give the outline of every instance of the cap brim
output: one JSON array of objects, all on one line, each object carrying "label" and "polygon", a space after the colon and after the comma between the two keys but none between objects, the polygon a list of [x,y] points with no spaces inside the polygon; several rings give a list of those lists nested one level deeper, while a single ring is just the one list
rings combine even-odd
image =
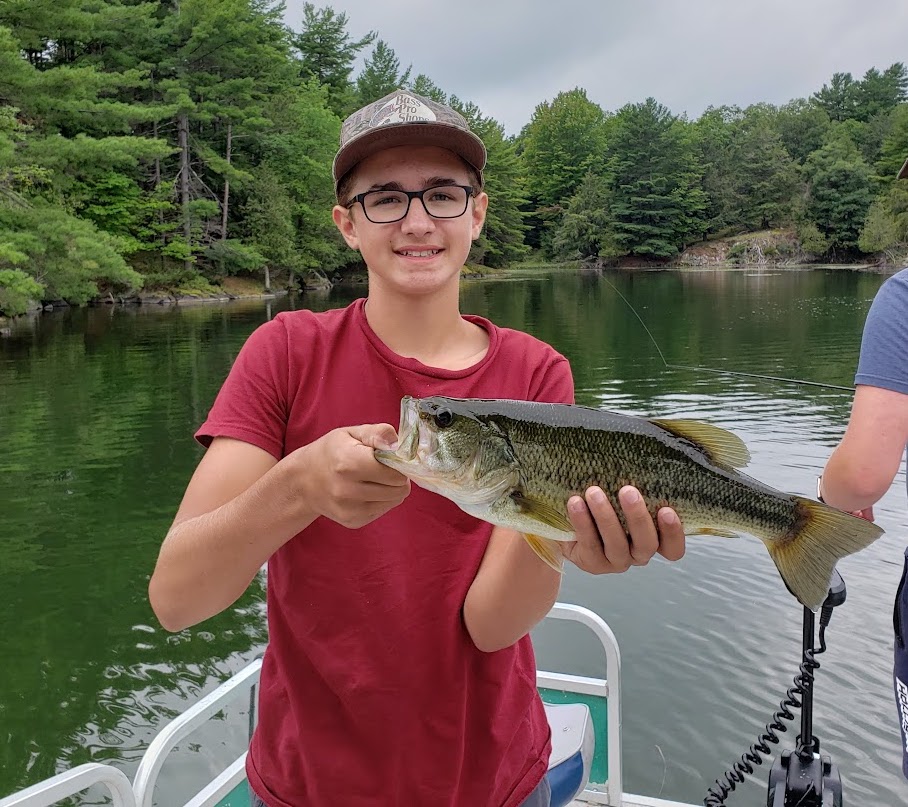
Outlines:
[{"label": "cap brim", "polygon": [[902,167],[897,175],[897,179],[904,179],[908,178],[908,160],[907,158]]},{"label": "cap brim", "polygon": [[481,174],[486,162],[486,150],[480,138],[472,133],[444,124],[426,122],[388,125],[366,132],[348,142],[336,155],[333,165],[333,174],[335,185],[357,164],[378,151],[400,146],[415,145],[435,146],[449,150],[458,155]]}]

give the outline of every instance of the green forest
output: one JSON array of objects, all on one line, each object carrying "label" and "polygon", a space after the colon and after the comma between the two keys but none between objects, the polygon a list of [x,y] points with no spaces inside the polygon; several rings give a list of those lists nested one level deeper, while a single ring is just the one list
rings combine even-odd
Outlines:
[{"label": "green forest", "polygon": [[0,7],[0,313],[19,315],[37,303],[132,299],[140,291],[198,295],[215,294],[228,277],[247,277],[272,289],[361,271],[357,254],[345,248],[332,223],[331,163],[344,116],[400,86],[450,104],[462,112],[487,145],[490,210],[485,232],[471,254],[470,263],[498,269],[536,254],[547,260],[670,261],[694,243],[770,229],[787,232],[799,259],[839,262],[900,260],[908,251],[908,184],[894,179],[908,152],[908,70],[903,63],[868,70],[862,78],[838,72],[812,95],[780,106],[711,107],[694,121],[650,99],[605,111],[576,86],[539,103],[521,132],[511,136],[488,111],[448,93],[415,65],[404,65],[378,31],[356,39],[344,13],[307,3],[300,20],[287,24],[283,3],[261,0],[5,0]]}]

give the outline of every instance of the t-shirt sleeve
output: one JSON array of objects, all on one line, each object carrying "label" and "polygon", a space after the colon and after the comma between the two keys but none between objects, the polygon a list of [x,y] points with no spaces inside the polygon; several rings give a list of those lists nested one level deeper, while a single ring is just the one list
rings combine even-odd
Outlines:
[{"label": "t-shirt sleeve", "polygon": [[279,317],[256,329],[245,342],[214,402],[206,420],[195,434],[195,438],[207,448],[215,437],[230,437],[258,446],[279,460],[283,457],[288,410],[288,340],[285,326]]},{"label": "t-shirt sleeve", "polygon": [[908,271],[903,271],[886,281],[874,299],[865,322],[859,361],[854,383],[887,389],[908,395]]},{"label": "t-shirt sleeve", "polygon": [[539,402],[574,404],[574,385],[572,373],[568,360],[562,356],[558,355],[548,363],[538,382],[537,388],[532,392],[532,400]]}]

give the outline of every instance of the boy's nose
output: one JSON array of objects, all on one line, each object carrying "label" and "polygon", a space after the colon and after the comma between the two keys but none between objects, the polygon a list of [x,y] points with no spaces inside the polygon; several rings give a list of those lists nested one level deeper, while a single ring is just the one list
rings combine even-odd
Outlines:
[{"label": "boy's nose", "polygon": [[411,200],[407,214],[401,223],[405,232],[429,232],[435,229],[434,219],[428,213],[421,199],[415,198]]}]

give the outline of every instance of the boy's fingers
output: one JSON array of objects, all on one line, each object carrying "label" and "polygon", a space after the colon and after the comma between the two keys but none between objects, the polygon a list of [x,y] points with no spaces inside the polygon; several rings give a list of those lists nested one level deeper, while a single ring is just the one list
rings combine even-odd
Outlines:
[{"label": "boy's fingers", "polygon": [[598,528],[586,503],[580,496],[573,496],[568,502],[568,512],[570,520],[575,532],[575,541],[564,547],[563,551],[567,550],[567,558],[579,568],[591,574],[602,574],[614,571],[605,554]]},{"label": "boy's fingers", "polygon": [[631,547],[628,537],[615,512],[608,498],[601,488],[595,486],[588,489],[585,497],[598,529],[605,555],[616,571],[625,571],[634,563],[631,554]]},{"label": "boy's fingers", "polygon": [[686,547],[686,540],[683,526],[674,510],[664,506],[657,513],[659,536],[659,553],[668,560],[675,561],[683,557]]},{"label": "boy's fingers", "polygon": [[587,506],[580,496],[572,496],[567,503],[569,518],[575,530],[576,543],[585,551],[602,551],[602,546],[594,520]]},{"label": "boy's fingers", "polygon": [[636,489],[631,486],[625,486],[618,493],[619,498],[631,538],[630,547],[630,555],[635,565],[646,565],[659,548],[659,535],[653,520],[648,511],[645,502]]}]

